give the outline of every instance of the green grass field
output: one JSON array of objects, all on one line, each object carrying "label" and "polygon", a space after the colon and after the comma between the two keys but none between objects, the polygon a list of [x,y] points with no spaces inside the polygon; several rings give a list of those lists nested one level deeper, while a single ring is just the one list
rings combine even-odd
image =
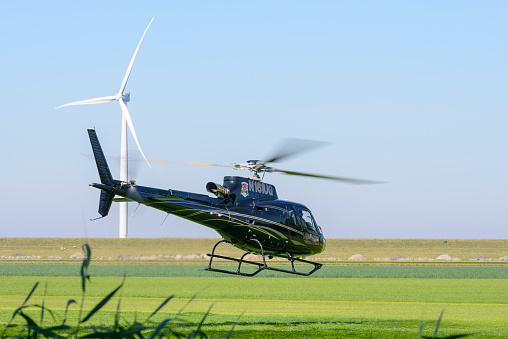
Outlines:
[{"label": "green grass field", "polygon": [[[407,266],[370,266],[366,265],[356,266],[351,265],[343,266],[324,266],[307,279],[326,278],[408,278],[431,279],[508,279],[508,269],[504,266]],[[98,265],[91,265],[90,270],[91,275],[97,277],[225,277],[222,273],[204,271],[206,263],[191,265],[136,265],[132,264]],[[10,264],[0,264],[0,276],[62,276],[75,277],[79,272],[79,264]],[[274,277],[287,278],[299,278],[298,276],[267,270],[254,277],[254,279]],[[215,266],[231,270],[233,266]]]},{"label": "green grass field", "polygon": [[[216,278],[174,277],[129,277],[126,282],[122,298],[122,308],[129,317],[136,311],[138,316],[147,315],[157,307],[165,297],[173,294],[177,297],[165,307],[164,312],[176,313],[189,299],[198,294],[185,311],[190,322],[195,321],[213,304],[212,314],[205,329],[216,334],[227,330],[241,313],[245,312],[237,329],[236,336],[245,338],[258,336],[277,337],[304,337],[307,330],[309,337],[345,337],[349,335],[393,338],[416,337],[420,321],[428,322],[429,334],[442,309],[447,309],[441,327],[442,334],[448,335],[465,333],[474,338],[500,338],[508,336],[508,325],[506,319],[508,312],[508,281],[504,279],[355,279],[330,278],[308,279],[267,278],[257,279],[247,279],[231,277]],[[8,292],[2,288],[0,316],[6,320],[14,308],[20,304],[36,281],[48,281],[46,305],[53,310],[63,310],[69,297],[75,298],[80,295],[80,279],[76,277],[15,277],[0,277],[0,286],[9,286]],[[92,280],[87,299],[87,308],[91,308],[121,282],[121,277],[97,277]],[[117,306],[114,301],[105,308],[112,314]],[[33,299],[40,301],[44,289],[40,289]]]},{"label": "green grass field", "polygon": [[[463,262],[477,255],[483,255],[490,258],[498,258],[502,256],[508,256],[508,240],[497,239],[348,239],[328,239],[325,251],[316,256],[320,258],[337,258],[344,260],[355,254],[360,254],[370,260],[377,258],[389,258],[395,255],[401,255],[407,258],[435,258],[440,255],[447,254],[455,258],[461,258]],[[209,253],[214,245],[219,239],[198,238],[116,239],[92,238],[87,240],[92,248],[92,256],[106,258],[114,257],[124,253],[134,256],[171,255],[185,255]],[[80,251],[81,246],[85,240],[81,238],[0,238],[0,256],[7,256],[14,253],[20,253],[26,256],[32,256],[36,255],[46,258],[50,256],[59,256],[67,258],[74,253]],[[242,252],[230,245],[221,245],[220,252],[225,255],[237,256]],[[333,261],[326,262],[333,265]]]},{"label": "green grass field", "polygon": [[[420,324],[424,322],[423,335],[431,338],[440,312],[445,309],[438,337],[465,335],[469,338],[508,338],[508,262],[501,262],[421,263],[390,262],[389,265],[376,263],[341,262],[325,266],[312,277],[298,277],[267,271],[262,272],[255,278],[229,276],[203,271],[206,263],[203,259],[186,264],[175,261],[151,261],[93,260],[89,271],[92,277],[87,290],[86,309],[90,309],[127,277],[121,296],[121,308],[124,319],[142,318],[148,316],[168,295],[176,295],[157,316],[159,320],[176,313],[192,298],[197,295],[183,312],[185,324],[197,325],[206,311],[213,306],[204,328],[209,335],[218,336],[226,334],[236,321],[235,338],[418,338]],[[46,260],[22,260],[0,259],[0,331],[37,281],[42,282],[30,302],[40,304],[44,298],[45,305],[58,312],[57,320],[61,318],[68,299],[79,299],[81,294],[80,261],[71,259],[50,263]],[[385,257],[386,253],[430,257],[430,253],[470,256],[480,254],[493,257],[507,255],[504,241],[479,240],[479,245],[472,240],[419,240],[389,240],[360,239],[352,241],[337,240],[337,244],[352,246],[347,251],[373,257]],[[97,239],[97,251],[91,241],[93,256],[113,256],[123,252],[133,255],[150,255],[154,253],[182,254],[205,253],[207,248],[216,239],[186,239],[183,246],[180,239],[128,239],[133,247],[138,240],[139,249],[127,246],[117,239]],[[19,252],[25,255],[58,255],[61,247],[71,247],[73,253],[81,249],[77,239],[25,239],[24,243],[14,238],[2,241],[1,255]],[[111,325],[119,299],[115,297],[94,320],[95,325]],[[155,243],[166,244],[176,242],[171,252],[148,251]],[[70,313],[71,321],[78,318],[78,310],[73,306]],[[408,254],[394,251],[406,243]],[[330,256],[341,256],[339,251],[332,248]],[[457,252],[445,251],[442,247],[448,245]],[[31,314],[37,319],[38,311],[34,309]],[[43,298],[46,282],[48,290]],[[34,249],[28,246],[41,245]]]}]

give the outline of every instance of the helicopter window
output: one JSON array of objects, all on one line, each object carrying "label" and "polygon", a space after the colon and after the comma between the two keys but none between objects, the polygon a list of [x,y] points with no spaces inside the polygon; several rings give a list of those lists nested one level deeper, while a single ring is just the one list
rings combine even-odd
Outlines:
[{"label": "helicopter window", "polygon": [[317,233],[322,235],[323,233],[321,228],[317,223],[313,217],[312,218],[313,222],[315,226]]},{"label": "helicopter window", "polygon": [[291,210],[289,212],[291,220],[292,225],[294,226],[298,225],[296,218],[296,217],[295,213]]},{"label": "helicopter window", "polygon": [[310,211],[301,209],[300,212],[300,220],[303,227],[313,231],[316,232],[316,228],[311,214]]},{"label": "helicopter window", "polygon": [[321,227],[316,224],[316,228],[318,233],[321,234],[323,234]]}]

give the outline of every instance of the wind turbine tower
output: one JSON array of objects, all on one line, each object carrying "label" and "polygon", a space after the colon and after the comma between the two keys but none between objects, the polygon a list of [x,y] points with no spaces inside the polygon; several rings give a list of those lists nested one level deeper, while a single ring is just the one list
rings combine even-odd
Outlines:
[{"label": "wind turbine tower", "polygon": [[[67,106],[75,105],[96,104],[114,101],[118,101],[120,105],[122,113],[121,137],[120,178],[122,182],[128,182],[128,162],[127,139],[127,126],[128,126],[140,152],[149,167],[151,167],[142,150],[136,135],[132,120],[127,108],[127,104],[130,100],[130,93],[128,92],[124,94],[125,88],[136,57],[141,44],[147,31],[154,19],[153,17],[143,34],[132,57],[119,90],[115,95],[79,101],[66,104],[56,107],[56,109]],[[128,209],[127,202],[120,202],[119,225],[119,238],[127,238],[128,234]]]}]

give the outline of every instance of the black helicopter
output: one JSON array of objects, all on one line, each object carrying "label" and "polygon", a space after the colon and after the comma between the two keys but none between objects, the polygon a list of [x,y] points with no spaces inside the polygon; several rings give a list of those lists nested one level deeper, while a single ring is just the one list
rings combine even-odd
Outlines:
[{"label": "black helicopter", "polygon": [[[275,186],[262,181],[260,175],[269,172],[279,172],[287,174],[336,180],[349,183],[360,184],[376,183],[377,182],[338,177],[325,176],[277,169],[266,165],[316,146],[316,144],[309,144],[293,149],[286,148],[266,161],[250,160],[245,164],[221,165],[194,163],[188,164],[231,167],[235,169],[245,169],[251,171],[251,177],[225,176],[222,185],[211,182],[207,183],[206,190],[217,197],[211,197],[207,195],[169,189],[160,189],[136,185],[134,181],[124,182],[113,179],[94,128],[88,130],[89,136],[101,182],[90,185],[101,190],[98,213],[103,217],[107,216],[113,201],[120,202],[128,202],[133,201],[186,219],[211,228],[218,232],[223,239],[216,243],[211,252],[209,266],[204,270],[247,276],[253,276],[265,269],[300,275],[310,275],[321,268],[322,264],[301,258],[322,252],[325,248],[326,242],[321,228],[316,222],[310,210],[302,204],[278,199]],[[215,254],[216,246],[225,242],[245,251],[244,255],[239,259]],[[212,261],[215,257],[239,263],[235,272],[212,267]],[[271,260],[275,257],[291,261],[291,269],[284,269],[267,265],[267,257]],[[295,262],[313,265],[313,269],[308,272],[300,272],[295,269]],[[246,255],[251,253],[261,255],[262,263],[245,259]],[[257,269],[253,272],[241,272],[242,264],[254,265]]]}]

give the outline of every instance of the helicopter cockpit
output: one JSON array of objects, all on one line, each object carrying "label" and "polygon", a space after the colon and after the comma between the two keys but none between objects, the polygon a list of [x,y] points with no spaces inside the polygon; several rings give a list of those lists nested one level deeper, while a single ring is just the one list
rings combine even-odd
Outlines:
[{"label": "helicopter cockpit", "polygon": [[308,209],[300,208],[298,210],[298,220],[300,225],[303,230],[305,230],[319,234],[322,234],[322,231],[315,221],[311,213]]}]

